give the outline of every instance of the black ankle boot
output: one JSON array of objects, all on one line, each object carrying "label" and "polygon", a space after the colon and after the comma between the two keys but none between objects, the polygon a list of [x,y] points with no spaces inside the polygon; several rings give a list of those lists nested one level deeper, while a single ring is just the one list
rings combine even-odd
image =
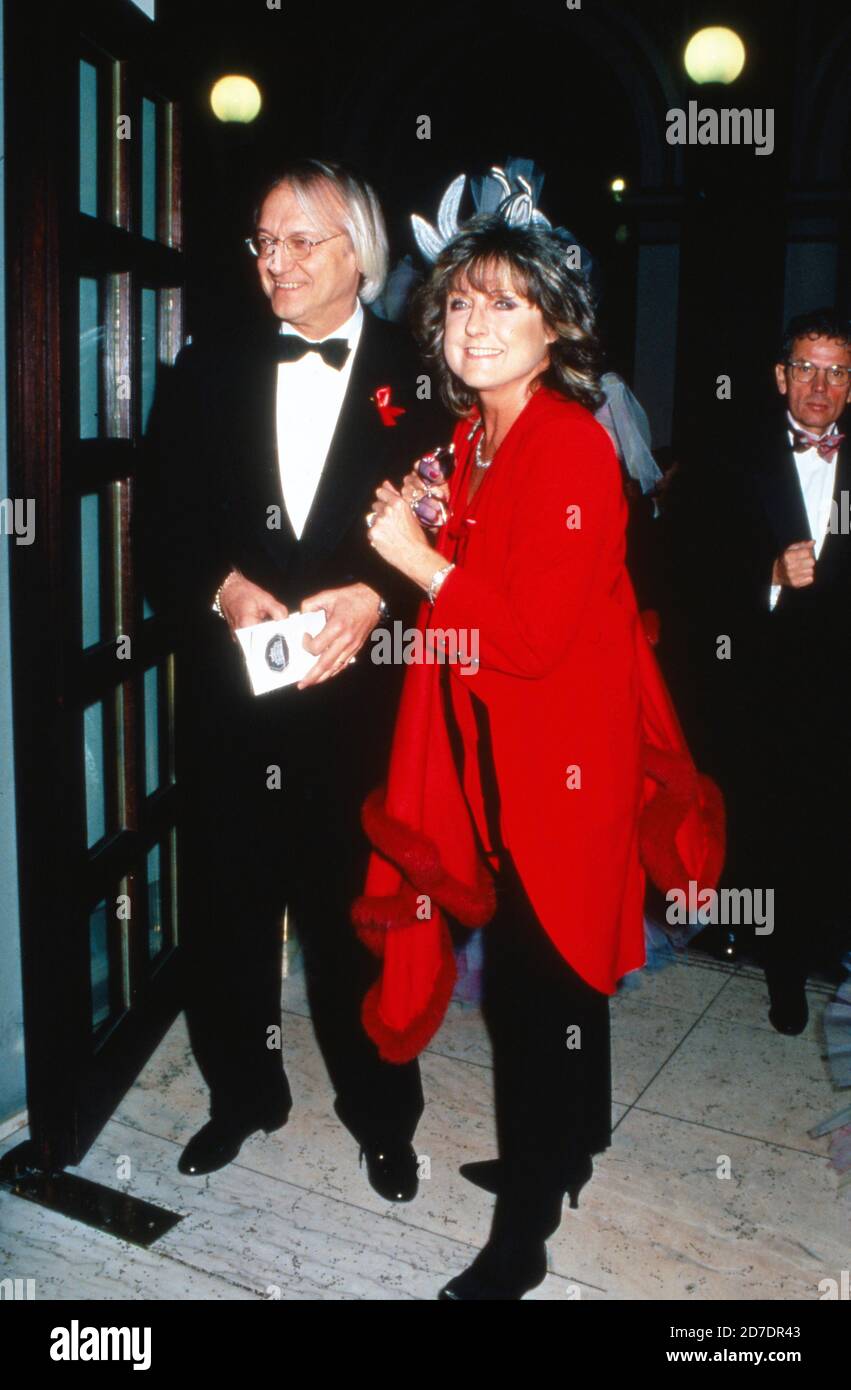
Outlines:
[{"label": "black ankle boot", "polygon": [[[502,1189],[503,1177],[503,1166],[501,1160],[493,1159],[460,1165],[459,1174],[472,1184],[497,1196]],[[593,1164],[590,1156],[586,1156],[577,1163],[574,1170],[567,1177],[565,1189],[571,1209],[577,1209],[579,1196],[582,1189],[590,1179],[593,1173]]]},{"label": "black ankle boot", "polygon": [[445,1285],[438,1293],[438,1301],[519,1301],[525,1293],[538,1286],[547,1274],[546,1243],[532,1241],[508,1249],[491,1240],[477,1256],[469,1267]]},{"label": "black ankle boot", "polygon": [[526,1200],[514,1193],[509,1199],[501,1195],[497,1200],[488,1242],[469,1267],[440,1290],[437,1298],[442,1301],[517,1301],[543,1281],[547,1271],[546,1238],[559,1228],[563,1195],[557,1191],[544,1194],[538,1193]]},{"label": "black ankle boot", "polygon": [[768,1018],[775,1030],[788,1036],[796,1036],[803,1032],[807,1026],[809,1015],[806,994],[806,979],[802,975],[774,972],[767,968],[766,975],[770,1004]]}]

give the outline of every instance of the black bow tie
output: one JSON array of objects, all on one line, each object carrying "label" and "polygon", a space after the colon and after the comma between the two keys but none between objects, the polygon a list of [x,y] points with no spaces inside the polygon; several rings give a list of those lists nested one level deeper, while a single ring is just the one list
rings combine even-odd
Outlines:
[{"label": "black bow tie", "polygon": [[308,352],[317,352],[326,364],[339,371],[344,365],[350,352],[349,343],[345,338],[332,338],[317,342],[312,342],[293,334],[277,334],[273,350],[274,361],[283,362],[291,362],[302,359]]}]

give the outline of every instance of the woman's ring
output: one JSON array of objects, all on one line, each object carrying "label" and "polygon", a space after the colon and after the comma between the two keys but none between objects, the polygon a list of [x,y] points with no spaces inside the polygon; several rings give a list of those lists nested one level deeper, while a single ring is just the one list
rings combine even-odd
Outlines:
[{"label": "woman's ring", "polygon": [[366,515],[366,524],[368,529],[371,529],[376,519],[376,515],[375,511],[372,511]]}]

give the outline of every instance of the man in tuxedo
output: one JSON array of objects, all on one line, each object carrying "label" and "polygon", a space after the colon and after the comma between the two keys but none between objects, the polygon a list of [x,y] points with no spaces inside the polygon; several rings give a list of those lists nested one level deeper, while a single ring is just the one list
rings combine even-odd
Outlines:
[{"label": "man in tuxedo", "polygon": [[[795,318],[788,326],[775,370],[779,409],[750,431],[731,430],[713,445],[712,469],[693,490],[692,508],[677,520],[682,541],[691,548],[691,588],[687,580],[692,666],[686,675],[697,687],[700,735],[726,797],[731,819],[729,885],[774,890],[773,930],[765,936],[741,927],[740,944],[755,948],[765,967],[772,1025],[783,1034],[800,1034],[808,1022],[805,982],[813,966],[834,967],[849,942],[849,900],[844,871],[851,828],[847,790],[851,773],[851,744],[847,728],[851,678],[849,615],[851,599],[851,450],[838,425],[851,396],[851,325],[833,310],[819,310]],[[694,558],[710,554],[720,535],[725,539],[719,566],[709,567]]]},{"label": "man in tuxedo", "polygon": [[839,424],[851,397],[851,323],[830,309],[795,317],[787,329],[775,375],[784,410],[764,450],[755,457],[750,489],[754,555],[759,568],[754,653],[759,662],[752,679],[751,726],[755,744],[753,809],[759,820],[752,833],[765,887],[775,886],[775,931],[766,938],[765,965],[772,1025],[785,1034],[800,1034],[807,1024],[806,978],[813,965],[834,966],[849,941],[851,906],[845,871],[851,827],[848,792],[851,763],[848,716],[851,677],[849,623],[851,596],[851,536],[848,531],[851,496],[851,450]]},{"label": "man in tuxedo", "polygon": [[[178,715],[184,875],[181,921],[189,1027],[194,1053],[211,1092],[210,1120],[189,1142],[178,1165],[184,1174],[207,1174],[233,1160],[249,1133],[283,1126],[293,1104],[280,1046],[281,918],[286,904],[302,949],[313,1025],[335,1093],[335,1111],[357,1141],[373,1188],[388,1200],[410,1200],[417,1190],[416,1157],[411,1143],[423,1104],[418,1066],[384,1063],[360,1024],[360,1004],[375,976],[375,962],[356,937],[348,912],[363,883],[367,849],[359,818],[362,800],[385,773],[401,670],[372,663],[370,635],[389,615],[400,618],[415,597],[404,586],[392,594],[392,577],[367,544],[366,519],[377,484],[404,475],[414,458],[448,434],[447,420],[417,396],[419,365],[406,334],[363,309],[379,294],[386,271],[386,239],[381,211],[370,187],[339,166],[307,159],[286,169],[261,199],[250,247],[271,313],[262,329],[186,347],[157,398],[149,430],[142,511],[149,564],[148,591],[179,626]],[[327,626],[304,644],[319,660],[299,685],[253,697],[234,631],[252,624],[323,609]]]}]

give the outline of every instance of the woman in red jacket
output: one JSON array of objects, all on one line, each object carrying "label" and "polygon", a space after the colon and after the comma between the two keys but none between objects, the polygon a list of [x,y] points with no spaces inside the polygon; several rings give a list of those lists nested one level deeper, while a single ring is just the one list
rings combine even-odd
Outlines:
[{"label": "woman in red jacket", "polygon": [[408,670],[387,784],[365,806],[364,823],[375,847],[366,888],[353,913],[362,935],[384,958],[383,976],[364,1003],[364,1023],[385,1057],[400,1061],[419,1052],[439,1025],[452,987],[452,951],[444,914],[472,928],[486,922],[485,949],[483,1009],[492,1041],[499,1159],[480,1182],[498,1194],[489,1241],[470,1266],[440,1291],[447,1300],[517,1299],[545,1278],[547,1237],[558,1227],[565,1193],[572,1205],[612,1136],[608,1000],[622,974],[643,965],[643,880],[638,839],[643,787],[641,629],[624,561],[626,508],[618,463],[608,436],[590,413],[600,405],[597,329],[585,280],[567,265],[564,242],[547,230],[507,226],[499,217],[475,218],[445,249],[416,302],[417,331],[449,406],[461,419],[454,434],[455,468],[445,495],[449,516],[433,543],[411,511],[424,486],[412,473],[401,492],[386,482],[377,494],[368,537],[378,554],[423,590],[420,660]]}]

